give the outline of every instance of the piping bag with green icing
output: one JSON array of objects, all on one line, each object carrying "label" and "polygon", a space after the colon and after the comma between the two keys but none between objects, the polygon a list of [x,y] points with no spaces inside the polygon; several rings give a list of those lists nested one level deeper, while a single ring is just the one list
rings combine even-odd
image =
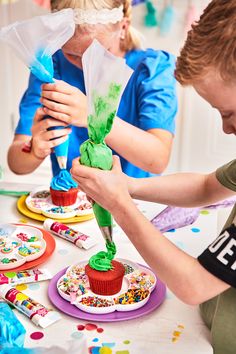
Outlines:
[{"label": "piping bag with green icing", "polygon": [[[80,148],[81,156],[80,163],[87,166],[99,168],[103,170],[110,170],[112,167],[112,150],[105,144],[105,138],[110,131],[118,108],[121,96],[128,81],[132,73],[132,69],[127,66],[123,58],[114,56],[109,52],[95,39],[82,56],[82,61],[86,93],[88,100],[88,131],[89,139],[82,144]],[[112,217],[109,212],[96,203],[93,203],[93,210],[99,227],[106,242],[112,242]]]}]

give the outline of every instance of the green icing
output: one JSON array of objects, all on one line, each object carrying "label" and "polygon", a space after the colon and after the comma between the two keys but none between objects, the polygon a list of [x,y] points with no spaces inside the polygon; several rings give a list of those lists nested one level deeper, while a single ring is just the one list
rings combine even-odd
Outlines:
[{"label": "green icing", "polygon": [[111,242],[107,241],[106,244],[107,252],[103,251],[99,252],[95,255],[90,258],[89,263],[90,267],[96,270],[101,271],[107,271],[111,269],[112,269],[112,263],[111,263],[115,256],[116,252],[116,247],[114,242]]},{"label": "green icing", "polygon": [[[90,114],[88,117],[88,131],[89,139],[82,144],[80,148],[81,157],[80,160],[81,164],[91,167],[99,168],[103,170],[110,170],[112,167],[112,151],[106,144],[104,140],[107,135],[111,130],[114,118],[116,116],[116,112],[122,88],[121,84],[111,83],[109,86],[107,95],[102,96],[95,92],[94,90],[92,98],[94,110],[94,114]],[[93,206],[94,213],[99,226],[112,226],[112,218],[110,213],[95,203]]]}]

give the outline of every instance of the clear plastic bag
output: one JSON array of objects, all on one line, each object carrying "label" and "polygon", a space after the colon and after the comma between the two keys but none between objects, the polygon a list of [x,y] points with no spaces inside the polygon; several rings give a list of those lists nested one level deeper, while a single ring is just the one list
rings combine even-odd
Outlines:
[{"label": "clear plastic bag", "polygon": [[[75,30],[74,13],[72,9],[68,8],[55,13],[51,13],[43,16],[38,16],[28,20],[20,22],[16,22],[8,26],[1,29],[0,34],[0,39],[12,47],[17,55],[29,68],[32,73],[40,80],[44,83],[53,83],[54,70],[53,66],[52,55],[66,43],[73,35]],[[63,159],[63,165],[59,168],[65,168],[67,159],[69,141],[68,140],[54,148],[55,153],[58,160]],[[63,129],[64,127],[59,126],[48,129]],[[46,116],[45,119],[50,117]]]},{"label": "clear plastic bag", "polygon": [[[121,96],[133,71],[126,64],[124,59],[113,55],[109,52],[95,39],[83,55],[82,60],[86,93],[88,101],[88,130],[89,140],[83,143],[80,148],[81,156],[80,162],[84,165],[99,168],[105,170],[111,169],[112,165],[112,152],[105,142],[105,138],[110,131],[118,108]],[[96,218],[100,227],[111,226],[112,221],[109,213],[94,202],[93,208]]]},{"label": "clear plastic bag", "polygon": [[62,47],[64,43],[70,39],[74,33],[75,29],[73,9],[65,9],[58,12],[52,13],[42,16],[38,16],[28,20],[20,22],[16,22],[8,26],[1,29],[0,34],[0,39],[12,47],[18,56],[30,69],[33,74],[43,82],[53,82],[53,69],[52,56],[58,49]]}]

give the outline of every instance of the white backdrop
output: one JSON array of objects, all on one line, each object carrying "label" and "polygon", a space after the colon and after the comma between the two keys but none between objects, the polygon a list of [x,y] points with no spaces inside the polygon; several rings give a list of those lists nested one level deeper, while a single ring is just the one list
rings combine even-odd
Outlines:
[{"label": "white backdrop", "polygon": [[[235,141],[234,137],[225,136],[221,131],[221,125],[219,114],[215,111],[195,93],[190,89],[184,89],[178,86],[179,104],[179,111],[177,119],[177,128],[171,161],[166,173],[178,171],[210,171],[234,157],[235,145]],[[14,128],[18,119],[18,103],[27,84],[28,74],[28,70],[15,56],[6,46],[0,43],[0,101],[1,109],[0,120],[1,124],[0,137],[1,146],[0,153],[0,165],[4,166],[8,180],[32,180],[32,176],[18,177],[8,172],[6,158],[7,149],[13,137]],[[209,0],[174,0],[173,5],[175,9],[175,18],[170,32],[165,36],[161,36],[157,27],[153,28],[148,28],[143,26],[145,11],[145,5],[141,4],[133,8],[133,25],[144,35],[144,46],[159,49],[167,50],[177,55],[184,42],[186,36],[185,25],[187,10],[190,3],[194,4],[198,12],[201,13],[203,8],[208,4]],[[0,27],[17,20],[22,20],[35,15],[45,13],[45,10],[41,9],[30,0],[20,0],[10,5],[0,5]],[[47,161],[34,175],[34,179],[36,183],[49,178],[49,164]],[[159,14],[166,1],[164,0],[156,0],[152,3],[156,4]]]}]

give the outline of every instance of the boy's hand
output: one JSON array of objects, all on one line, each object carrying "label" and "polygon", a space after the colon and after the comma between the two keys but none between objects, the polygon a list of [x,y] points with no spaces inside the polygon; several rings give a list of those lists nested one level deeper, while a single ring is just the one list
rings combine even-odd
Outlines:
[{"label": "boy's hand", "polygon": [[56,81],[56,83],[50,84],[46,84],[42,85],[42,95],[41,102],[43,105],[44,114],[50,115],[52,117],[62,121],[68,124],[71,124],[80,127],[87,127],[87,97],[78,89],[70,85],[63,81]]},{"label": "boy's hand", "polygon": [[[60,129],[47,131],[48,127],[59,126],[68,126],[64,122],[53,119],[43,119],[45,115],[43,108],[39,108],[36,112],[34,119],[33,125],[31,129],[32,133],[32,152],[36,158],[40,159],[44,159],[46,157],[51,153],[51,149],[67,140],[68,135],[71,131],[71,128]],[[50,140],[54,138],[56,140]]]},{"label": "boy's hand", "polygon": [[131,198],[128,191],[127,178],[122,172],[119,158],[117,156],[113,156],[113,167],[111,171],[105,171],[81,165],[78,158],[73,160],[73,163],[71,171],[74,180],[75,180],[79,183],[79,187],[87,194],[87,196],[111,212],[116,208],[119,203],[125,203],[126,200]]}]

